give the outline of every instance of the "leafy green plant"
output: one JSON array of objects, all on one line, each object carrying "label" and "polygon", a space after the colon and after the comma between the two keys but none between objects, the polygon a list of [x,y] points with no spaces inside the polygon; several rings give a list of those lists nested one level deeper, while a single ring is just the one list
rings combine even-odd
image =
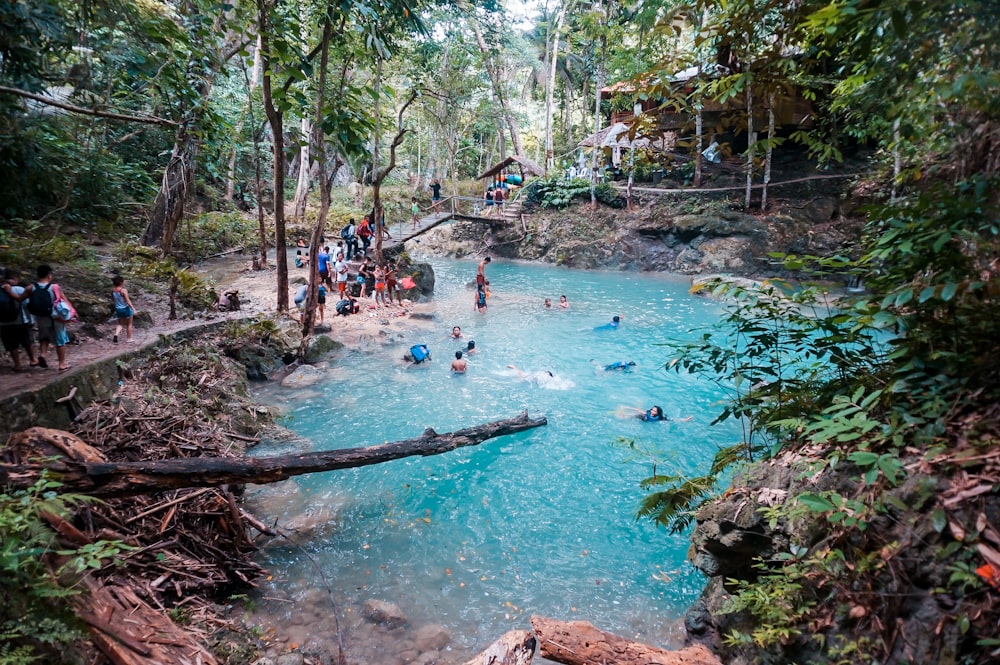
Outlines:
[{"label": "leafy green plant", "polygon": [[[117,541],[100,541],[75,549],[61,548],[55,534],[45,522],[46,515],[68,516],[73,507],[94,499],[78,495],[55,493],[60,483],[45,477],[29,489],[0,492],[0,601],[0,637],[4,643],[0,650],[0,662],[20,665],[40,660],[52,650],[58,652],[83,635],[82,626],[71,610],[67,600],[78,591],[64,584],[87,571],[99,569],[110,559],[130,548]],[[59,567],[53,571],[52,564],[61,560]]]},{"label": "leafy green plant", "polygon": [[[554,176],[548,179],[539,178],[531,181],[525,187],[523,196],[530,202],[546,207],[564,209],[577,199],[590,199],[590,182],[584,178],[578,178],[567,180]],[[604,204],[614,208],[622,208],[625,202],[620,199],[617,189],[607,183],[599,183],[595,189],[596,198]]]}]

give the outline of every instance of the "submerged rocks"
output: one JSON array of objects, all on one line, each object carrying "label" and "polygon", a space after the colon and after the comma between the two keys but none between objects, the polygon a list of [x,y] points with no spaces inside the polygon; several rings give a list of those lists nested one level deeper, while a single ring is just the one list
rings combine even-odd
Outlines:
[{"label": "submerged rocks", "polygon": [[363,615],[369,622],[384,626],[390,629],[398,628],[404,626],[409,621],[403,612],[396,604],[386,601],[375,599],[370,599],[365,602],[362,612]]}]

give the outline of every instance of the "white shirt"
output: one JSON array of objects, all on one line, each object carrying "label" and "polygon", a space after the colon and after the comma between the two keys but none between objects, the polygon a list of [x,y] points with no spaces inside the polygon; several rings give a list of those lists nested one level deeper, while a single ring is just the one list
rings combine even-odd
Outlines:
[{"label": "white shirt", "polygon": [[348,266],[346,262],[342,258],[335,263],[336,282],[346,282],[348,278]]}]

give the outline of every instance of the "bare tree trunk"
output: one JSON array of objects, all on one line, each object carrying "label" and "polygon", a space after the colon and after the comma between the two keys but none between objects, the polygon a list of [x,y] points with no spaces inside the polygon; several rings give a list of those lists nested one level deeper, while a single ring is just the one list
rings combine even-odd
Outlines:
[{"label": "bare tree trunk", "polygon": [[544,167],[547,175],[549,170],[554,169],[553,112],[559,41],[559,35],[565,14],[565,7],[561,6],[557,15],[551,50],[546,52],[546,63],[548,67],[546,83],[546,95],[545,158]]},{"label": "bare tree trunk", "polygon": [[194,171],[194,159],[197,152],[197,144],[188,129],[188,125],[184,122],[177,131],[173,148],[162,178],[160,188],[155,199],[152,211],[141,241],[144,246],[158,246],[165,255],[169,251],[176,231],[183,216],[187,198],[193,187]]},{"label": "bare tree trunk", "polygon": [[598,155],[603,153],[602,149],[598,142],[598,134],[601,127],[601,91],[604,86],[605,73],[606,35],[602,32],[600,39],[599,55],[596,72],[595,89],[594,124],[594,144],[592,158],[592,167],[590,177],[591,205],[596,208],[597,203],[596,194],[596,189],[598,170]]},{"label": "bare tree trunk", "polygon": [[272,134],[273,170],[272,178],[273,186],[275,237],[277,277],[277,312],[282,313],[288,311],[288,282],[284,201],[285,171],[283,136],[283,114],[274,107],[272,91],[272,81],[273,77],[269,35],[271,29],[269,15],[269,3],[264,0],[258,0],[258,20],[261,50],[261,65],[263,73],[262,86],[262,100]]},{"label": "bare tree trunk", "polygon": [[[494,94],[501,109],[503,119],[510,133],[514,154],[518,156],[522,155],[522,148],[519,133],[511,111],[509,107],[509,103],[504,93],[497,68],[491,56],[490,50],[484,39],[479,26],[474,19],[470,21],[478,44],[484,59],[484,64],[493,87]],[[501,159],[505,159],[505,144],[501,142]]]},{"label": "bare tree trunk", "polygon": [[31,487],[47,471],[56,471],[62,484],[56,492],[80,492],[100,497],[127,496],[190,487],[216,487],[224,484],[271,483],[304,474],[372,465],[411,456],[430,456],[481,443],[486,440],[547,425],[546,417],[532,418],[525,412],[517,417],[490,422],[440,435],[428,427],[420,437],[367,447],[297,454],[268,458],[227,457],[223,458],[196,457],[134,462],[106,462],[102,453],[68,432],[37,427],[14,434],[7,441],[4,460],[0,465],[0,485],[21,488]]},{"label": "bare tree trunk", "polygon": [[744,209],[749,211],[751,200],[752,184],[753,176],[754,156],[756,144],[756,137],[753,128],[753,87],[751,78],[747,85],[747,141],[748,139],[746,170],[746,184]]},{"label": "bare tree trunk", "polygon": [[768,96],[768,134],[762,192],[761,211],[767,210],[768,187],[771,177],[771,169],[774,143],[775,123],[774,105],[775,97],[773,90]]},{"label": "bare tree trunk", "polygon": [[301,121],[300,128],[302,139],[299,156],[298,178],[295,196],[293,203],[293,217],[301,222],[304,220],[309,194],[312,171],[311,150],[312,123],[310,118],[304,116]]}]

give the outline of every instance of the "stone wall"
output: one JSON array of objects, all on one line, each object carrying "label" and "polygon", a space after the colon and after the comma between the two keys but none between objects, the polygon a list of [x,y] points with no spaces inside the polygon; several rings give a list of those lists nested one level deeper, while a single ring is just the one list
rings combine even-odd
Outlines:
[{"label": "stone wall", "polygon": [[[64,374],[54,374],[55,378],[36,389],[15,394],[0,401],[0,441],[5,441],[10,434],[36,426],[64,429],[68,427],[75,412],[94,401],[108,399],[114,395],[121,379],[119,362],[159,351],[161,347],[213,331],[229,322],[223,320],[195,326],[166,335],[161,335],[158,340],[126,352],[89,363]],[[68,396],[75,387],[76,391],[73,399],[65,403],[56,403],[60,399]]]}]

